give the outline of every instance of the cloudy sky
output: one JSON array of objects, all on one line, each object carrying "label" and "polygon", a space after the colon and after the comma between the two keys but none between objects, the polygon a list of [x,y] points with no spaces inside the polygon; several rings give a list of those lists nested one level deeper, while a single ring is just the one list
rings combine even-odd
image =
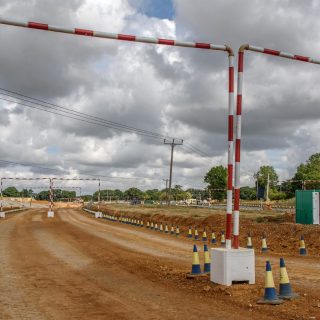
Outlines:
[{"label": "cloudy sky", "polygon": [[[211,166],[227,163],[227,58],[225,53],[170,47],[165,47],[52,33],[0,25],[0,87],[12,91],[107,120],[158,133],[165,136],[184,139],[184,145],[175,148],[173,183],[188,187],[204,187],[203,176]],[[241,44],[246,43],[319,58],[320,46],[320,1],[282,0],[199,0],[67,0],[0,0],[0,17],[11,20],[44,22],[53,25],[129,34],[230,45],[236,51]],[[14,165],[0,161],[0,176],[35,177],[49,175],[69,177],[104,176],[103,188],[163,188],[169,173],[170,146],[163,144],[161,138],[156,139],[76,120],[45,112],[16,103],[0,100],[0,159],[25,164],[35,164],[43,168]],[[318,133],[320,128],[319,95],[320,66],[247,52],[245,58],[245,69],[243,121],[242,185],[253,184],[252,175],[260,165],[274,165],[282,179],[291,177],[297,165],[319,150],[320,144]],[[12,97],[1,94],[0,98],[15,101]],[[97,187],[89,183],[86,188],[91,191]],[[49,171],[44,168],[51,168],[62,171]],[[68,185],[79,186],[79,181]]]}]

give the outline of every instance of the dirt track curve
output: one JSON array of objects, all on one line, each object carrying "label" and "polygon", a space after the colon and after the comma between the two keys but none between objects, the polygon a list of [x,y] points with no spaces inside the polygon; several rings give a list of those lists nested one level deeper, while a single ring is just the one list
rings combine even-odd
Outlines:
[{"label": "dirt track curve", "polygon": [[[0,221],[0,292],[2,293],[0,303],[0,319],[201,319],[320,319],[320,264],[319,259],[307,258],[286,257],[289,275],[294,288],[301,293],[300,299],[277,307],[259,306],[255,303],[262,294],[263,272],[265,257],[257,256],[257,285],[236,285],[229,288],[212,284],[207,278],[189,280],[185,278],[185,274],[191,267],[191,258],[192,242],[144,229],[112,222],[97,220],[79,210],[73,209],[59,209],[54,219],[48,219],[44,209],[34,209],[11,216],[7,219]],[[274,256],[270,258],[275,266],[278,262],[278,257]],[[274,277],[278,274],[277,268],[274,268]]]}]

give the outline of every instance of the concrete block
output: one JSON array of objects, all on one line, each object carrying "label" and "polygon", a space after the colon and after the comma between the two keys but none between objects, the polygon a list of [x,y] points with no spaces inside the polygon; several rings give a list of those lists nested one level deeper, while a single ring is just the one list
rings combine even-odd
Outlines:
[{"label": "concrete block", "polygon": [[255,257],[253,249],[239,248],[240,249],[211,248],[211,261],[210,280],[215,283],[224,285],[231,286],[233,282],[247,282],[250,284],[255,284]]},{"label": "concrete block", "polygon": [[95,212],[95,218],[102,218],[102,212]]},{"label": "concrete block", "polygon": [[54,212],[52,211],[48,211],[47,217],[49,218],[53,218],[54,216]]}]

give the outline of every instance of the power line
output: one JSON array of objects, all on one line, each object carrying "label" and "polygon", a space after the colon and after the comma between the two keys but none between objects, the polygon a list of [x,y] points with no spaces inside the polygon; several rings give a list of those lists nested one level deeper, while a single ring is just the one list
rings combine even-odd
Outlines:
[{"label": "power line", "polygon": [[[68,108],[57,105],[40,99],[31,97],[17,92],[0,87],[1,92],[0,93],[2,95],[10,97],[24,102],[14,101],[9,99],[1,98],[0,99],[7,102],[14,103],[30,108],[35,109],[49,113],[62,116],[68,118],[91,124],[97,125],[109,128],[126,132],[131,132],[149,138],[163,141],[165,139],[173,139],[173,137],[164,136],[156,132],[151,131],[137,128],[116,122],[108,120],[85,113],[81,112]],[[208,154],[201,150],[197,147],[188,142],[187,141],[188,146],[185,147],[193,152],[204,158],[210,157]]]},{"label": "power line", "polygon": [[[16,92],[1,88],[0,89],[1,90],[9,93],[0,92],[1,95],[5,95],[18,100],[32,104],[32,106],[21,103],[7,99],[1,98],[3,100],[23,105],[27,107],[32,107],[37,108],[46,112],[48,108],[49,109],[54,110],[60,114],[56,113],[54,114],[63,115],[67,114],[78,118],[75,119],[77,120],[81,119],[93,122],[92,121],[96,124],[103,124],[103,125],[114,129],[121,130],[128,132],[134,132],[141,135],[151,136],[158,139],[162,139],[166,138],[165,136],[160,134],[156,132],[151,131],[137,128],[105,119],[64,107],[42,100],[35,98],[30,97]],[[39,107],[35,107],[35,105]]]},{"label": "power line", "polygon": [[[87,172],[83,171],[79,171],[79,173],[86,176],[99,177],[111,179],[126,180],[130,181],[131,180],[155,180],[160,181],[161,179],[152,178],[146,177],[128,177],[116,176],[118,177],[113,176],[101,175],[91,174]],[[53,171],[67,174],[66,170],[50,168],[41,166],[36,164],[32,164],[28,163],[29,164],[4,160],[0,159],[0,163],[10,164],[15,165],[19,165],[28,167],[32,167],[41,169]],[[100,180],[103,181],[109,181],[107,180]]]}]

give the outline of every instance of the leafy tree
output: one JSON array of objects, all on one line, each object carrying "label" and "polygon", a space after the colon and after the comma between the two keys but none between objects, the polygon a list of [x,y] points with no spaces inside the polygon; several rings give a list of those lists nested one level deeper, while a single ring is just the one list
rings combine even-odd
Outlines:
[{"label": "leafy tree", "polygon": [[7,188],[3,190],[3,195],[9,197],[19,197],[20,195],[19,191],[14,187],[7,187]]},{"label": "leafy tree", "polygon": [[255,200],[256,198],[256,188],[254,187],[245,186],[240,188],[240,198],[244,200]]},{"label": "leafy tree", "polygon": [[180,201],[181,200],[187,200],[185,199],[190,198],[190,193],[184,191],[180,185],[175,185],[175,187],[171,190],[172,192],[172,200]]},{"label": "leafy tree", "polygon": [[254,177],[257,181],[258,179],[258,184],[261,186],[267,187],[268,175],[269,173],[269,186],[271,187],[275,187],[277,184],[279,178],[273,166],[261,166],[257,173],[254,174]]},{"label": "leafy tree", "polygon": [[91,201],[93,197],[92,195],[82,195],[81,198],[83,200],[86,202]]},{"label": "leafy tree", "polygon": [[45,190],[47,191],[42,191],[38,193],[35,197],[36,200],[47,200],[48,202],[49,198],[49,190]]},{"label": "leafy tree", "polygon": [[29,189],[24,189],[20,192],[20,196],[23,197],[32,197],[33,193],[33,190]]},{"label": "leafy tree", "polygon": [[151,200],[157,201],[160,200],[160,196],[161,194],[159,190],[157,189],[150,189],[152,190],[147,190],[145,191],[146,197],[146,199]]},{"label": "leafy tree", "polygon": [[[212,189],[211,195],[212,194],[213,199],[223,200],[226,196],[226,192],[224,190],[226,189],[227,185],[227,169],[221,165],[220,166],[216,166],[211,168],[206,174],[203,181],[209,184],[208,188]],[[220,190],[213,190],[215,189],[222,189]]]},{"label": "leafy tree", "polygon": [[286,193],[275,189],[270,189],[270,193],[269,196],[270,200],[282,200],[286,199]]},{"label": "leafy tree", "polygon": [[124,194],[125,198],[129,199],[130,200],[136,199],[143,200],[145,195],[144,192],[137,188],[133,187],[125,191]]},{"label": "leafy tree", "polygon": [[[316,154],[311,155],[307,161],[306,162],[299,165],[295,174],[293,178],[293,180],[320,180],[320,153],[316,153]],[[320,182],[306,182],[305,185],[306,189],[316,189],[320,188]],[[297,181],[296,186],[302,185],[302,182],[298,182]]]}]

